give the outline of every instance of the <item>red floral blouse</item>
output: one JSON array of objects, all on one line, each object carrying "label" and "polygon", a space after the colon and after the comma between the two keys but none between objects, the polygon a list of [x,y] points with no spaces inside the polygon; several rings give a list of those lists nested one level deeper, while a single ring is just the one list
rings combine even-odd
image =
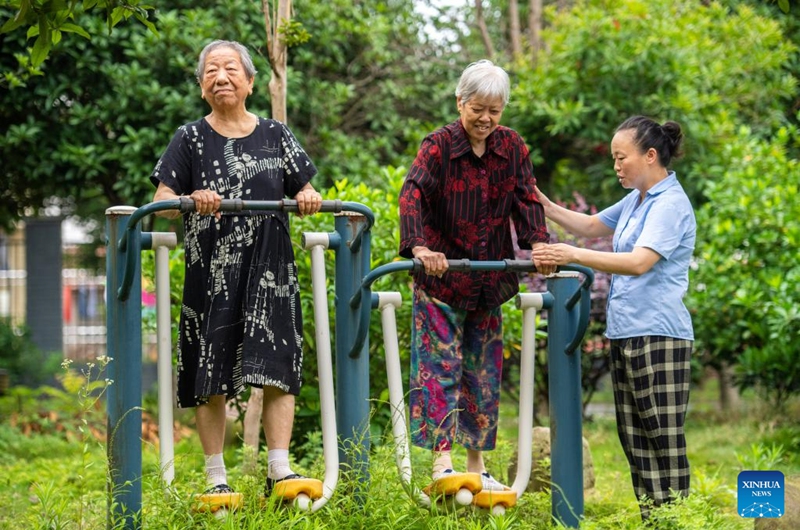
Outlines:
[{"label": "red floral blouse", "polygon": [[[490,261],[514,258],[511,230],[512,218],[521,249],[529,249],[532,243],[549,242],[544,211],[534,191],[535,181],[527,147],[519,133],[500,125],[487,139],[487,150],[481,158],[474,154],[463,126],[458,120],[430,134],[424,139],[403,185],[399,200],[401,227],[400,255],[411,259],[414,246],[425,246],[434,251],[444,253],[448,259],[468,259],[476,261]],[[430,295],[453,307],[467,310],[495,308],[518,293],[518,275],[514,272],[496,271],[448,272],[442,278],[414,272],[414,281]]]}]

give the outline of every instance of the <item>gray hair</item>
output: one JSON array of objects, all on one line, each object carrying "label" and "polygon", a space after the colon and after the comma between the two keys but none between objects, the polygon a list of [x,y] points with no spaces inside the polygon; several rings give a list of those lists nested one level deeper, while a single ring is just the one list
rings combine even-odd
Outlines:
[{"label": "gray hair", "polygon": [[476,96],[480,97],[501,98],[504,106],[508,103],[510,95],[510,84],[509,77],[505,70],[489,61],[484,59],[470,64],[466,67],[461,76],[455,91],[456,97],[461,97],[462,104]]},{"label": "gray hair", "polygon": [[219,40],[215,40],[204,47],[200,54],[197,67],[195,71],[195,75],[199,84],[201,82],[205,66],[205,62],[208,54],[218,48],[225,47],[231,48],[239,53],[241,62],[247,76],[248,80],[253,79],[257,72],[255,68],[251,57],[246,47],[235,41]]}]

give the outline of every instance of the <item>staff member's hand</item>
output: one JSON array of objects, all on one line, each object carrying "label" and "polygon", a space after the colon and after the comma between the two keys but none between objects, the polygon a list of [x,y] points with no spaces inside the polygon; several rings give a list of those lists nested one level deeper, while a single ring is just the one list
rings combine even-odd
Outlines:
[{"label": "staff member's hand", "polygon": [[565,265],[577,261],[576,255],[577,247],[561,243],[544,245],[533,248],[532,253],[532,258],[538,269],[540,263],[542,267],[554,267],[558,265]]},{"label": "staff member's hand", "polygon": [[[555,264],[551,264],[543,262],[535,256],[532,251],[531,258],[536,268],[537,272],[545,276],[550,275],[556,272],[557,267]],[[544,248],[550,246],[545,243],[535,243],[532,245],[532,249],[539,249]]]},{"label": "staff member's hand", "polygon": [[432,251],[426,247],[417,246],[412,249],[413,256],[423,264],[426,274],[440,277],[448,270],[449,266],[446,256],[442,253]]}]

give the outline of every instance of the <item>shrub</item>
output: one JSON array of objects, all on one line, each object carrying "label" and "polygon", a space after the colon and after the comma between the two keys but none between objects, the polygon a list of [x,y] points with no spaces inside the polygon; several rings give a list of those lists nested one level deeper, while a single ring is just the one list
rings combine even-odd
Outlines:
[{"label": "shrub", "polygon": [[1,318],[0,323],[0,368],[7,370],[12,384],[34,386],[50,379],[55,373],[61,360],[59,356],[45,354],[34,345],[31,339],[29,330],[25,327],[14,326],[8,318]]},{"label": "shrub", "polygon": [[707,184],[708,203],[697,211],[698,235],[695,266],[690,272],[691,287],[687,300],[693,319],[698,350],[705,364],[714,366],[738,364],[736,374],[741,388],[756,388],[776,407],[784,406],[788,397],[800,393],[800,352],[796,345],[800,334],[800,293],[797,289],[800,273],[796,250],[800,244],[800,196],[800,160],[789,158],[787,148],[799,140],[797,131],[783,128],[774,140],[763,140],[753,137],[749,129],[741,128],[738,138],[727,146],[726,156],[731,162],[719,179]]}]

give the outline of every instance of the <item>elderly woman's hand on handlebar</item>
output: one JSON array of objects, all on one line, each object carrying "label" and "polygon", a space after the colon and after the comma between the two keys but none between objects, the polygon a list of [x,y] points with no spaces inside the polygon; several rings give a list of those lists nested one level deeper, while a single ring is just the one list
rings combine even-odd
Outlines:
[{"label": "elderly woman's hand on handlebar", "polygon": [[419,260],[424,266],[426,274],[441,277],[448,270],[449,266],[446,256],[442,253],[432,251],[426,247],[420,247],[414,247],[412,251],[414,258]]},{"label": "elderly woman's hand on handlebar", "polygon": [[219,219],[222,215],[219,213],[222,197],[212,190],[204,189],[194,191],[188,196],[195,202],[195,210],[202,215],[208,215],[214,213],[216,218]]},{"label": "elderly woman's hand on handlebar", "polygon": [[307,186],[300,190],[294,198],[297,202],[298,214],[301,217],[319,212],[322,205],[322,196],[314,188],[309,185],[305,185]]}]

